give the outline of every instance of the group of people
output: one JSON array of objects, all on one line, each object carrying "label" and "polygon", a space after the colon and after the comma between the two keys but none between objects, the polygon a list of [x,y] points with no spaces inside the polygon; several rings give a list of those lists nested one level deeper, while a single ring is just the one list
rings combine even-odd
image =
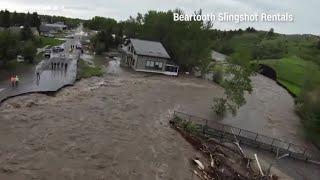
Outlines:
[{"label": "group of people", "polygon": [[12,75],[10,78],[10,82],[12,87],[18,86],[19,82],[19,78],[18,75]]},{"label": "group of people", "polygon": [[68,69],[68,63],[58,62],[54,62],[56,63],[52,62],[51,65],[51,69],[54,70],[63,69],[64,67],[65,71]]}]

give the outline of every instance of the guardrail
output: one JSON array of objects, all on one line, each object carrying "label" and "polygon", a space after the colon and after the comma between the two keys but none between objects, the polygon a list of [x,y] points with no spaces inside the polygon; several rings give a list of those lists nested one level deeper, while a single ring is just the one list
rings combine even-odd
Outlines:
[{"label": "guardrail", "polygon": [[267,150],[274,153],[285,153],[289,154],[289,157],[296,159],[304,160],[310,162],[320,165],[320,152],[315,152],[311,149],[278,139],[253,132],[243,129],[211,121],[203,118],[188,114],[180,112],[174,111],[174,117],[178,117],[183,120],[194,123],[203,134],[212,137],[220,139],[220,140],[235,141],[235,136],[241,145],[243,144],[255,147],[260,149]]}]

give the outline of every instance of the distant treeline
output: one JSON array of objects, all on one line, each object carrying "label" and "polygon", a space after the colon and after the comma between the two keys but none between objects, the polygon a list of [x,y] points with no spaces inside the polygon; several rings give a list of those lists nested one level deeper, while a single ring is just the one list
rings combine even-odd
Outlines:
[{"label": "distant treeline", "polygon": [[7,10],[1,10],[0,13],[0,27],[2,27],[6,28],[12,26],[26,26],[35,27],[39,27],[41,23],[40,19],[37,13],[35,12],[31,14],[29,13],[22,13],[12,12],[12,13]]},{"label": "distant treeline", "polygon": [[60,16],[38,15],[37,12],[29,13],[25,13],[11,12],[7,10],[1,10],[0,13],[0,27],[2,27],[6,28],[12,26],[24,26],[35,27],[39,28],[41,24],[41,22],[53,23],[58,22],[64,22],[68,27],[73,28],[78,26],[83,20],[79,19],[69,18],[61,16]]},{"label": "distant treeline", "polygon": [[[37,12],[29,13],[24,13],[10,12],[7,10],[1,10],[0,13],[0,66],[1,68],[9,62],[15,59],[19,55],[23,55],[28,62],[33,63],[34,58],[36,54],[36,48],[44,45],[43,42],[43,38],[35,36],[35,29],[30,27],[35,27],[39,30],[41,22],[53,23],[60,22],[64,22],[69,28],[73,28],[78,26],[82,21],[81,19],[65,18],[67,17],[58,16],[38,15]],[[23,26],[23,28],[19,30],[19,28],[9,28],[12,27],[16,27]]]}]

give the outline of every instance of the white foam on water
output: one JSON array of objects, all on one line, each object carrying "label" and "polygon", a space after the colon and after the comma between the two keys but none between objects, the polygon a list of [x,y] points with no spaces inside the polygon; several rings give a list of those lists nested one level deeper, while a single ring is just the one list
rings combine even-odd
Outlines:
[{"label": "white foam on water", "polygon": [[0,93],[4,90],[6,90],[4,88],[0,88]]}]

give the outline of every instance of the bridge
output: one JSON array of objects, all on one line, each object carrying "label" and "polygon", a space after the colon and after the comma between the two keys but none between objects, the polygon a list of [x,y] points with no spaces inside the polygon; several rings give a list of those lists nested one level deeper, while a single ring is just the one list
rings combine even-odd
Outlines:
[{"label": "bridge", "polygon": [[7,99],[13,97],[20,95],[31,93],[50,92],[55,92],[65,86],[72,85],[76,81],[77,71],[77,64],[79,57],[79,53],[74,54],[76,55],[65,57],[53,57],[49,59],[45,59],[41,61],[37,66],[41,67],[40,68],[40,79],[37,79],[36,74],[33,68],[33,71],[23,76],[24,77],[20,76],[19,86],[15,87],[10,87],[8,82],[8,87],[4,89],[0,92],[0,104]]},{"label": "bridge", "polygon": [[207,120],[203,118],[180,112],[175,111],[173,121],[178,119],[183,121],[190,122],[196,125],[197,132],[208,137],[213,138],[219,139],[221,141],[234,142],[236,137],[240,144],[241,144],[268,151],[274,153],[289,154],[290,158],[302,160],[316,164],[320,165],[320,152],[309,148],[297,145],[293,143],[284,141],[279,139],[267,136],[257,133],[253,132],[243,129],[219,123]]}]

